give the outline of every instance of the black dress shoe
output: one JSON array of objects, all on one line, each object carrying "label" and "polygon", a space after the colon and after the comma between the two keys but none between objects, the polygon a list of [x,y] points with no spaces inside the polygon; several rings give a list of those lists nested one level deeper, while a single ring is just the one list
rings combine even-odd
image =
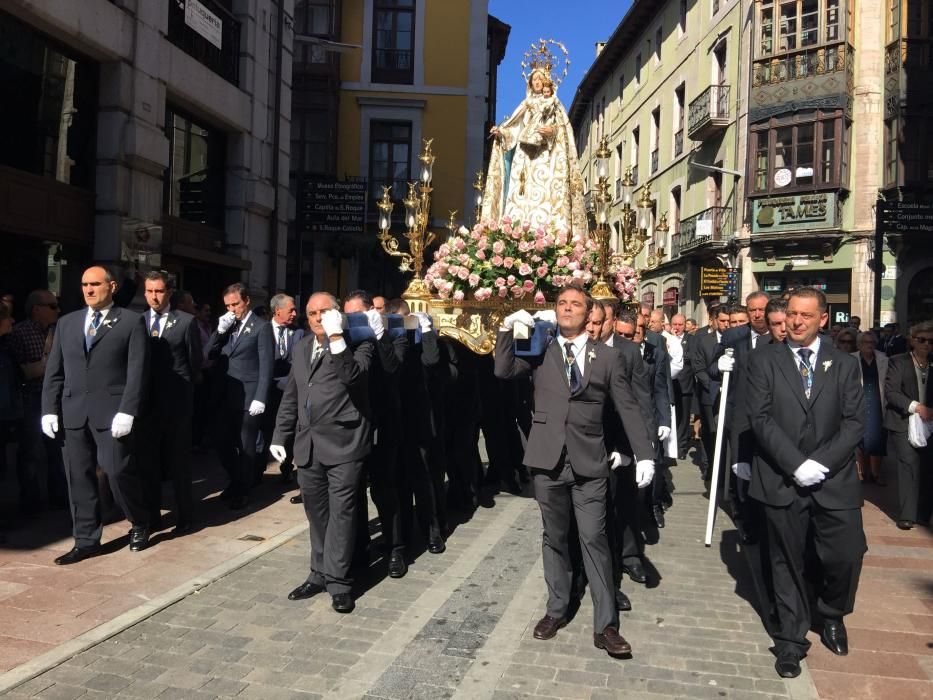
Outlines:
[{"label": "black dress shoe", "polygon": [[88,547],[80,547],[76,546],[68,552],[56,558],[53,562],[57,565],[66,565],[73,564],[100,554],[101,550],[100,544]]},{"label": "black dress shoe", "polygon": [[615,590],[615,600],[617,611],[627,612],[632,610],[632,605],[630,600],[625,593],[620,590]]},{"label": "black dress shoe", "polygon": [[129,549],[132,551],[137,552],[145,549],[148,545],[150,533],[149,529],[135,525],[130,531],[130,540]]},{"label": "black dress shoe", "polygon": [[911,530],[914,526],[914,522],[909,520],[898,520],[896,524],[899,529],[904,530]]},{"label": "black dress shoe", "polygon": [[181,536],[189,534],[193,531],[193,525],[191,521],[187,520],[179,520],[176,525],[172,532],[172,536]]},{"label": "black dress shoe", "polygon": [[654,518],[656,524],[659,529],[663,529],[665,526],[664,510],[660,505],[656,504],[652,506],[652,510]]},{"label": "black dress shoe", "polygon": [[786,678],[794,678],[800,675],[801,671],[799,659],[795,656],[790,654],[783,654],[778,656],[775,665],[775,669],[779,676]]},{"label": "black dress shoe", "polygon": [[229,510],[242,510],[246,508],[248,504],[248,497],[244,495],[242,496],[236,496],[231,499],[229,503]]},{"label": "black dress shoe", "polygon": [[303,499],[301,494],[299,493],[300,494],[290,497],[289,502],[292,504],[299,504],[303,503]]},{"label": "black dress shoe", "polygon": [[403,578],[407,572],[408,568],[403,552],[393,552],[390,557],[388,564],[388,575],[393,578]]},{"label": "black dress shoe", "polygon": [[534,638],[541,640],[547,640],[552,638],[556,635],[558,630],[567,624],[567,620],[563,618],[555,618],[545,615],[535,626],[533,633]]},{"label": "black dress shoe", "polygon": [[348,613],[352,612],[355,606],[352,596],[348,593],[339,593],[332,596],[332,607],[336,612],[343,613]]},{"label": "black dress shoe", "polygon": [[629,564],[623,564],[622,568],[622,572],[628,575],[631,580],[637,583],[645,583],[647,579],[647,575],[643,565],[640,561],[634,561]]},{"label": "black dress shoe", "polygon": [[617,657],[630,655],[632,651],[630,644],[619,634],[618,630],[613,627],[608,627],[601,633],[594,633],[594,647],[605,650],[610,656]]},{"label": "black dress shoe", "polygon": [[300,600],[310,598],[320,593],[324,592],[325,589],[323,585],[306,581],[297,587],[288,594],[288,600]]},{"label": "black dress shoe", "polygon": [[433,554],[438,554],[442,553],[446,550],[446,546],[444,540],[440,538],[432,538],[429,543],[428,547],[428,551]]},{"label": "black dress shoe", "polygon": [[673,499],[671,495],[666,494],[662,497],[661,502],[662,506],[665,511],[669,510],[673,505]]},{"label": "black dress shoe", "polygon": [[821,636],[821,640],[826,647],[836,655],[844,656],[848,654],[848,647],[847,632],[843,622],[840,620],[825,620]]}]

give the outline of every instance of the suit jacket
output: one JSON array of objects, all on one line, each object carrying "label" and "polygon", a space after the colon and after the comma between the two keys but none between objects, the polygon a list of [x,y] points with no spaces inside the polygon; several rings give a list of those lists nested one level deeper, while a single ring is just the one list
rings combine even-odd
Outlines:
[{"label": "suit jacket", "polygon": [[[612,347],[618,354],[623,374],[630,384],[649,435],[657,435],[657,420],[655,414],[655,406],[652,400],[651,391],[652,377],[637,345],[622,336],[615,335]],[[607,452],[617,451],[623,456],[623,463],[627,465],[634,459],[634,451],[618,414],[611,403],[607,403],[605,407],[604,421],[605,425]]]},{"label": "suit jacket", "polygon": [[[193,316],[183,311],[173,310],[168,313],[160,337],[147,336],[150,353],[149,396],[147,410],[166,416],[180,412],[191,415],[194,384],[199,381],[203,356],[199,328]],[[148,329],[151,325],[151,310],[142,315],[144,327]]]},{"label": "suit jacket", "polygon": [[679,387],[681,394],[693,394],[694,390],[694,372],[692,364],[693,351],[698,341],[697,337],[688,333],[684,333],[680,338],[684,356],[684,364],[683,368],[677,377],[673,378],[673,383]]},{"label": "suit jacket", "polygon": [[715,406],[719,397],[719,381],[710,377],[708,370],[718,343],[716,332],[704,333],[698,331],[695,337],[696,342],[691,358],[691,362],[696,382],[695,389],[701,404]]},{"label": "suit jacket", "polygon": [[47,364],[43,385],[42,414],[62,414],[64,429],[78,429],[87,424],[98,430],[110,429],[115,413],[124,413],[135,417],[140,415],[145,397],[149,355],[145,328],[138,313],[112,306],[93,339],[90,349],[85,350],[86,308],[63,316],[58,322]]},{"label": "suit jacket", "polygon": [[436,381],[430,377],[442,365],[437,331],[432,330],[422,334],[420,344],[408,344],[400,370],[399,389],[400,403],[403,417],[405,438],[423,446],[427,445],[439,435],[439,417],[435,411],[435,398],[431,397],[430,386]]},{"label": "suit jacket", "polygon": [[408,337],[402,334],[393,339],[386,332],[382,338],[375,342],[375,355],[370,371],[370,400],[373,416],[374,428],[378,430],[378,439],[381,444],[399,444],[402,426],[401,405],[399,394],[399,384],[402,366],[408,346]]},{"label": "suit jacket", "polygon": [[278,331],[271,321],[263,325],[263,332],[267,332],[270,336],[273,344],[274,356],[274,360],[272,376],[273,381],[279,379],[287,377],[291,369],[292,353],[295,346],[305,335],[305,330],[298,328],[298,329],[287,327],[286,334],[286,347],[284,355],[281,353],[277,335]]},{"label": "suit jacket", "polygon": [[654,345],[645,340],[642,357],[647,369],[650,380],[649,387],[655,421],[657,426],[671,427],[671,406],[669,357],[664,347],[663,336],[661,345]]},{"label": "suit jacket", "polygon": [[225,333],[214,332],[209,340],[210,357],[217,360],[220,389],[222,393],[220,398],[229,410],[239,405],[244,410],[248,410],[252,401],[267,402],[268,391],[272,380],[275,349],[271,334],[266,327],[270,323],[251,313],[235,338],[232,327]]},{"label": "suit jacket", "polygon": [[534,404],[533,423],[522,463],[531,468],[551,470],[558,466],[565,451],[574,472],[582,477],[605,478],[609,473],[604,431],[604,408],[609,401],[613,404],[638,459],[653,459],[655,454],[654,438],[648,432],[630,383],[627,379],[617,351],[590,339],[586,345],[585,366],[580,389],[572,394],[567,379],[563,354],[559,342],[553,341],[539,358],[519,358],[514,355],[514,341],[512,332],[499,331],[494,370],[497,377],[507,379],[532,375],[534,387]]},{"label": "suit jacket", "polygon": [[890,336],[879,350],[881,350],[890,357],[901,354],[910,352],[910,348],[906,338],[902,335]]},{"label": "suit jacket", "polygon": [[304,466],[311,463],[312,458],[326,466],[361,460],[370,453],[372,446],[372,420],[369,397],[369,372],[373,361],[374,349],[372,341],[364,341],[354,349],[348,348],[336,355],[329,353],[329,342],[325,339],[325,351],[312,365],[311,360],[314,336],[309,334],[298,343],[293,352],[292,369],[278,410],[272,444],[286,445],[289,439],[294,439],[294,464]]},{"label": "suit jacket", "polygon": [[[752,465],[750,496],[772,506],[782,507],[790,504],[796,496],[809,492],[822,507],[829,509],[859,508],[862,504],[862,493],[855,466],[855,449],[861,440],[864,427],[864,400],[857,363],[851,356],[836,349],[824,338],[815,359],[810,399],[806,397],[797,365],[790,348],[784,344],[770,344],[762,346],[750,355],[745,403],[756,442]],[[807,490],[797,486],[793,478],[794,471],[808,458],[829,469],[825,481]]]},{"label": "suit jacket", "polygon": [[906,353],[889,358],[887,370],[883,380],[887,405],[884,418],[884,427],[893,432],[900,433],[906,433],[908,428],[909,408],[911,402],[916,401],[929,407],[933,398],[933,391],[929,388],[932,382],[928,379],[926,397],[921,397],[914,364],[911,353]]}]

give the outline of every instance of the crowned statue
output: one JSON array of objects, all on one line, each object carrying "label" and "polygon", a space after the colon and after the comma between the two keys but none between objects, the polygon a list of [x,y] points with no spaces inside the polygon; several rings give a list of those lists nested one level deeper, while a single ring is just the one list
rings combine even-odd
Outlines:
[{"label": "crowned statue", "polygon": [[553,226],[569,230],[574,237],[584,237],[588,229],[574,137],[567,114],[556,93],[561,78],[554,78],[555,58],[550,46],[558,47],[565,56],[564,77],[567,73],[567,51],[559,42],[541,39],[526,54],[522,74],[526,82],[526,97],[503,123],[490,129],[494,140],[483,199],[482,220],[499,221],[505,217],[547,229]]}]

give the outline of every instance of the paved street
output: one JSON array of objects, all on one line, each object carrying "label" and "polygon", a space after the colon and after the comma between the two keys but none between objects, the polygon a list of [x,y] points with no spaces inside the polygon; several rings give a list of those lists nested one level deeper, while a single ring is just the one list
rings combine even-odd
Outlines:
[{"label": "paved street", "polygon": [[[930,590],[911,589],[911,581],[927,581],[933,548],[928,531],[915,530],[879,547],[896,547],[884,561],[868,558],[860,598],[868,601],[849,624],[853,651],[847,660],[823,654],[816,637],[811,661],[800,678],[787,682],[775,677],[769,640],[751,603],[756,592],[729,520],[719,519],[712,549],[701,545],[707,501],[695,467],[684,462],[673,469],[678,491],[660,543],[648,549],[656,576],[651,588],[624,583],[635,610],[623,615],[622,632],[633,645],[633,659],[613,660],[592,646],[592,611],[587,597],[574,620],[551,641],[534,640],[531,629],[544,610],[546,592],[541,571],[539,514],[532,498],[498,495],[494,508],[480,508],[470,522],[457,526],[443,555],[421,554],[403,580],[382,578],[378,562],[361,586],[357,610],[349,616],[332,612],[328,596],[290,603],[285,595],[307,575],[307,533],[300,533],[221,578],[9,691],[5,697],[77,698],[497,698],[540,697],[579,698],[806,698],[825,697],[922,697],[931,693],[929,623],[933,618]],[[894,599],[877,609],[879,564],[904,566],[908,574],[893,573]],[[868,503],[866,520],[870,538],[894,537],[882,511]],[[914,624],[915,634],[876,631],[903,623]],[[874,654],[879,638],[886,651]],[[913,649],[901,650],[905,635]]]}]

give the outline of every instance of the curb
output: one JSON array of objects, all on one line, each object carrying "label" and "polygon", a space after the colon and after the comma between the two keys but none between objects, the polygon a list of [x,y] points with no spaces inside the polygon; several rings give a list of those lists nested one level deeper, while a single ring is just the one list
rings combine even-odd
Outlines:
[{"label": "curb", "polygon": [[7,692],[138,623],[220,579],[289,541],[309,528],[307,522],[286,530],[256,546],[154,598],[52,649],[47,652],[0,675],[0,694]]}]

